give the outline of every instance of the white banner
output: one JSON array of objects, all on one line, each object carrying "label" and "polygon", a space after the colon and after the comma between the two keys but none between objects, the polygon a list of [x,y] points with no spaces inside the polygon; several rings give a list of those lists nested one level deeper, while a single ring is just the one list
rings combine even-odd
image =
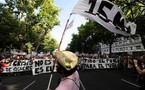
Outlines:
[{"label": "white banner", "polygon": [[101,59],[96,59],[84,58],[86,59],[82,58],[84,59],[79,59],[79,61],[80,61],[78,66],[80,67],[78,68],[87,69],[105,69],[118,68],[119,60],[119,59],[112,58],[104,59],[106,58],[103,59],[99,58]]},{"label": "white banner", "polygon": [[75,6],[72,11],[72,14],[79,14],[88,18],[97,22],[103,26],[110,31],[114,33],[120,34],[126,36],[130,36],[131,34],[135,34],[136,30],[136,24],[131,22],[127,22],[125,18],[125,17],[122,12],[116,5],[111,2],[107,0],[79,0],[77,4]]},{"label": "white banner", "polygon": [[35,59],[32,66],[32,74],[35,75],[41,74],[44,73],[50,73],[52,69],[53,65],[53,63],[54,59],[49,60],[43,59]]},{"label": "white banner", "polygon": [[32,60],[15,60],[9,65],[11,66],[5,67],[1,67],[3,68],[3,72],[1,73],[6,73],[17,72],[30,71],[32,70],[32,66],[33,62]]},{"label": "white banner", "polygon": [[[28,71],[32,71],[33,76],[34,75],[38,75],[44,73],[50,73],[52,69],[53,65],[54,59],[36,59],[34,60],[14,60],[11,64],[10,66],[6,67],[2,67],[3,71],[2,73],[20,72]],[[79,58],[78,66],[79,68],[88,69],[105,69],[114,68],[118,68],[118,64],[119,60],[115,58],[101,59],[102,58],[98,59],[84,58],[80,59],[82,58]],[[56,72],[56,67],[55,65],[54,72]]]}]

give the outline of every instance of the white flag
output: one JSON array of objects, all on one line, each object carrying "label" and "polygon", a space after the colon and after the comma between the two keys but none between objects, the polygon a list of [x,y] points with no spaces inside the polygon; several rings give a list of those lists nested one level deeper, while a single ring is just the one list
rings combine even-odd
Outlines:
[{"label": "white flag", "polygon": [[79,0],[77,4],[75,6],[72,11],[72,14],[79,14],[88,18],[97,22],[110,31],[114,33],[120,34],[126,36],[131,36],[129,35],[135,34],[136,30],[136,24],[131,22],[127,22],[124,15],[123,14],[123,13],[116,5],[111,2],[107,0]]},{"label": "white flag", "polygon": [[73,20],[67,25],[66,30],[72,27],[73,25],[74,20]]}]

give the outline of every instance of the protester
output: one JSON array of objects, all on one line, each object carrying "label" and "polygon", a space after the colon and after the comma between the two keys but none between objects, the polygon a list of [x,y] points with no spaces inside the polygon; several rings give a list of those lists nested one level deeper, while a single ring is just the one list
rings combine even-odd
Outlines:
[{"label": "protester", "polygon": [[135,77],[135,69],[133,60],[133,56],[132,55],[128,55],[128,69],[131,76],[131,77]]},{"label": "protester", "polygon": [[[143,55],[138,59],[134,59],[133,62],[134,60],[134,64],[139,75],[138,81],[140,86],[140,89],[138,90],[145,90],[145,55]],[[140,62],[139,60],[140,58]]]},{"label": "protester", "polygon": [[1,74],[3,71],[2,67],[6,67],[10,65],[8,62],[8,64],[0,62],[0,85],[2,81],[1,80],[1,76],[2,78]]},{"label": "protester", "polygon": [[80,85],[79,80],[79,75],[77,70],[77,66],[78,58],[75,54],[69,51],[56,51],[55,56],[57,60],[57,72],[61,74],[61,76],[58,87],[54,90],[79,90]]},{"label": "protester", "polygon": [[126,71],[127,70],[128,62],[128,57],[126,56],[124,56],[123,61],[123,70]]},{"label": "protester", "polygon": [[1,83],[1,76],[2,78],[1,74],[3,70],[2,69],[2,65],[0,61],[0,85]]}]

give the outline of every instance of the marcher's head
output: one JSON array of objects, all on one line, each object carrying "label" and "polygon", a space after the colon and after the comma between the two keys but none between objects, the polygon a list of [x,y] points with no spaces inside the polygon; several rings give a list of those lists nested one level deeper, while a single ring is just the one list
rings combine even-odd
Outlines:
[{"label": "marcher's head", "polygon": [[68,76],[75,72],[77,68],[78,57],[73,53],[69,51],[56,51],[55,54],[55,56],[57,60],[57,71],[62,74],[65,74],[65,76]]},{"label": "marcher's head", "polygon": [[144,62],[145,62],[145,55],[142,55],[140,58],[141,61]]}]

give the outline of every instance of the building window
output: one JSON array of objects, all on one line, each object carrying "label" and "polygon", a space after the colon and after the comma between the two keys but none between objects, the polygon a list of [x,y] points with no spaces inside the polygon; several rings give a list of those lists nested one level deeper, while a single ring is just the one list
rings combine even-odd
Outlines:
[{"label": "building window", "polygon": [[128,50],[128,47],[125,47],[125,50]]},{"label": "building window", "polygon": [[137,50],[142,48],[141,47],[140,45],[138,46],[136,46],[136,48]]},{"label": "building window", "polygon": [[103,51],[106,52],[106,50]]},{"label": "building window", "polygon": [[114,48],[112,51],[114,52]]},{"label": "building window", "polygon": [[123,48],[120,48],[120,51],[123,51]]},{"label": "building window", "polygon": [[118,51],[119,51],[117,47],[115,50]]},{"label": "building window", "polygon": [[133,50],[133,47],[130,47],[130,50]]},{"label": "building window", "polygon": [[120,45],[123,43],[120,41],[119,44]]}]

